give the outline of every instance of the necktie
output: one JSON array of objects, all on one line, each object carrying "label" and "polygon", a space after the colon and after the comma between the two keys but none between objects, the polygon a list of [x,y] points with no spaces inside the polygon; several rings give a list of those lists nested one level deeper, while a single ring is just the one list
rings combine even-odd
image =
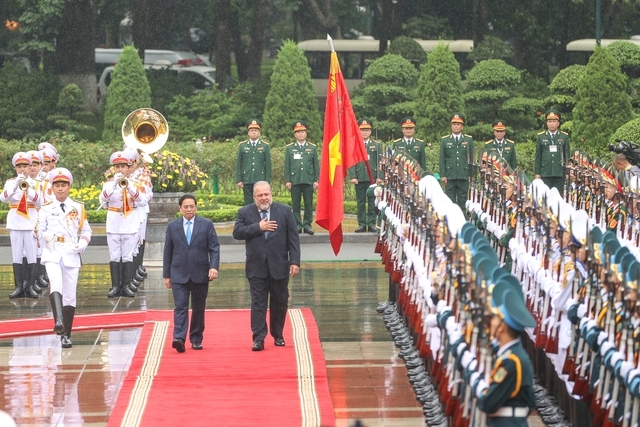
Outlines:
[{"label": "necktie", "polygon": [[459,136],[455,136],[456,145],[457,143],[458,145],[460,138]]},{"label": "necktie", "polygon": [[186,238],[188,244],[190,244],[191,239],[192,235],[191,225],[191,221],[187,221]]},{"label": "necktie", "polygon": [[[261,219],[267,219],[267,211],[263,210],[261,212]],[[266,239],[268,237],[269,231],[265,231],[264,234],[264,238]]]},{"label": "necktie", "polygon": [[64,214],[65,210],[65,205],[64,203],[60,203],[60,207]]}]

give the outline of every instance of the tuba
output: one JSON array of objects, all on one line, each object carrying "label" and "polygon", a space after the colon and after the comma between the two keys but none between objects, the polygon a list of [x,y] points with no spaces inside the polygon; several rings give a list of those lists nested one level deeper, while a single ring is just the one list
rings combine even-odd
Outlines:
[{"label": "tuba", "polygon": [[168,123],[161,113],[150,108],[143,108],[132,111],[125,119],[122,126],[122,135],[125,145],[138,151],[146,163],[154,163],[150,155],[160,149],[166,143],[169,133],[169,128]]}]

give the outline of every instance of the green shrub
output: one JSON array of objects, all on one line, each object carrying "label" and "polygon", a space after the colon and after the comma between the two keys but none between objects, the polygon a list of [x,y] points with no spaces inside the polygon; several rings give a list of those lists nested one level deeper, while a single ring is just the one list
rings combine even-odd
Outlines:
[{"label": "green shrub", "polygon": [[322,143],[322,132],[320,115],[311,76],[310,68],[304,54],[297,46],[295,42],[289,40],[284,42],[276,60],[271,78],[271,85],[266,100],[263,118],[263,132],[269,140],[273,148],[283,146],[294,140],[292,126],[295,121],[303,121],[307,123],[308,140],[320,147]]},{"label": "green shrub", "polygon": [[136,49],[132,46],[126,46],[123,50],[119,59],[112,73],[112,78],[106,100],[103,136],[103,141],[121,141],[121,130],[124,119],[133,111],[140,108],[151,108],[151,91],[142,61]]},{"label": "green shrub", "polygon": [[575,96],[578,88],[578,83],[585,73],[586,66],[582,65],[572,65],[561,70],[554,78],[549,86],[551,93],[545,100],[545,104],[547,108],[553,107],[559,110],[562,115],[563,121],[571,120],[573,109],[575,106],[576,100]]},{"label": "green shrub", "polygon": [[413,64],[419,69],[420,65],[426,62],[427,57],[425,52],[421,45],[412,38],[405,36],[399,36],[391,42],[387,51],[388,54],[396,54],[401,56],[405,59]]},{"label": "green shrub", "polygon": [[470,60],[478,62],[491,59],[507,60],[513,58],[513,52],[510,46],[497,36],[485,36],[482,41],[478,44],[468,56]]}]

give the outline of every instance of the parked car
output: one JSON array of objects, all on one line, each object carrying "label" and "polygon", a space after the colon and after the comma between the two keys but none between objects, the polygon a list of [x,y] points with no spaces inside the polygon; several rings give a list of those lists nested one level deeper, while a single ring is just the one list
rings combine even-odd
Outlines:
[{"label": "parked car", "polygon": [[[155,65],[158,61],[167,61],[171,64],[178,64],[186,66],[195,65],[211,65],[204,62],[202,58],[193,52],[183,51],[160,50],[146,49],[143,64]],[[96,73],[99,74],[108,66],[115,65],[118,61],[123,49],[101,48],[96,48],[95,53]]]},{"label": "parked car", "polygon": [[[167,60],[161,60],[152,65],[148,64],[144,65],[146,70],[165,70],[176,75],[186,76],[190,77],[190,82],[193,87],[194,93],[204,89],[213,87],[215,83],[215,77],[216,69],[212,67],[203,65],[193,65],[187,66],[176,64],[172,64]],[[98,83],[98,90],[97,95],[99,108],[103,109],[114,66],[108,66],[103,70]]]}]

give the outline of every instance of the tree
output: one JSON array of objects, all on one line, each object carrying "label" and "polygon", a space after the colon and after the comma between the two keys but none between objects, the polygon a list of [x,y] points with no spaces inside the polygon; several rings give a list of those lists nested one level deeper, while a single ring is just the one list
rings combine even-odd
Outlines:
[{"label": "tree", "polygon": [[387,53],[399,55],[415,65],[419,69],[420,64],[426,63],[426,53],[420,44],[411,38],[406,36],[401,36],[394,39],[389,46]]},{"label": "tree", "polygon": [[352,104],[357,117],[362,118],[371,118],[374,122],[374,139],[387,140],[400,135],[400,122],[403,117],[413,115],[416,107],[412,90],[417,84],[419,73],[411,63],[399,55],[387,54],[371,62],[364,73],[364,82],[360,89],[353,94]]},{"label": "tree", "polygon": [[551,93],[545,100],[546,106],[558,109],[562,115],[563,126],[572,119],[572,112],[575,106],[576,100],[575,98],[578,87],[578,83],[585,73],[585,65],[573,65],[559,71],[549,86]]},{"label": "tree", "polygon": [[56,114],[49,116],[47,119],[51,126],[61,129],[68,135],[85,135],[90,132],[94,132],[95,128],[85,123],[93,118],[93,114],[87,111],[85,105],[81,89],[76,85],[72,83],[65,86],[60,93],[58,101]]},{"label": "tree", "polygon": [[487,35],[473,50],[469,55],[470,60],[479,62],[488,59],[495,59],[510,60],[513,56],[513,52],[508,44],[498,37]]},{"label": "tree", "polygon": [[106,101],[103,136],[103,141],[114,141],[121,138],[121,130],[124,119],[133,111],[139,108],[149,108],[151,104],[151,90],[142,61],[135,47],[128,46],[123,49],[120,59],[113,70],[111,83],[108,90]]},{"label": "tree", "polygon": [[631,119],[633,114],[625,76],[621,73],[619,64],[608,51],[600,47],[596,47],[586,67],[584,77],[579,80],[576,95],[576,105],[573,111],[573,141],[585,141],[586,146],[602,147],[607,144],[610,136],[619,127]]},{"label": "tree", "polygon": [[460,73],[460,67],[453,54],[444,43],[440,43],[427,57],[427,63],[422,66],[417,89],[415,117],[417,121],[417,130],[420,136],[424,138],[426,142],[439,142],[441,136],[447,133],[450,129],[449,120],[451,114],[456,111],[464,112],[464,102],[462,96],[462,87]]},{"label": "tree", "polygon": [[310,68],[303,53],[293,41],[289,40],[284,43],[275,62],[271,79],[271,86],[266,98],[266,102],[263,116],[264,132],[275,147],[280,146],[291,141],[293,137],[292,126],[295,121],[301,120],[307,122],[308,135],[310,140],[318,145],[322,142],[321,121],[310,72]]}]

